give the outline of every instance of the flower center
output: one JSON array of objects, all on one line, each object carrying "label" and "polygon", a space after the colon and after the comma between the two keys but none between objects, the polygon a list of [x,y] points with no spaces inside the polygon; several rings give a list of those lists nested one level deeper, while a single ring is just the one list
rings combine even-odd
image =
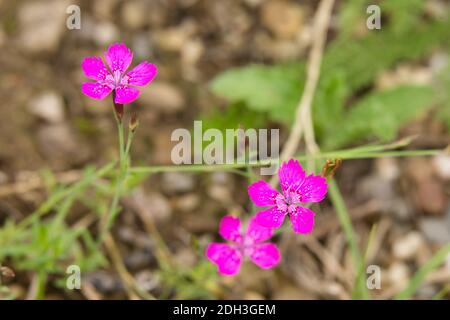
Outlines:
[{"label": "flower center", "polygon": [[240,244],[236,244],[236,248],[240,251],[243,256],[250,256],[254,249],[254,244],[255,244],[254,240],[250,237],[245,236],[244,235],[243,240]]},{"label": "flower center", "polygon": [[104,83],[108,86],[113,89],[119,86],[128,84],[129,76],[125,74],[124,76],[120,70],[115,70],[112,74],[108,74],[105,78]]},{"label": "flower center", "polygon": [[297,205],[301,202],[301,196],[295,192],[291,192],[287,191],[284,195],[280,194],[277,195],[275,199],[276,206],[279,211],[293,213],[297,210],[296,209]]}]

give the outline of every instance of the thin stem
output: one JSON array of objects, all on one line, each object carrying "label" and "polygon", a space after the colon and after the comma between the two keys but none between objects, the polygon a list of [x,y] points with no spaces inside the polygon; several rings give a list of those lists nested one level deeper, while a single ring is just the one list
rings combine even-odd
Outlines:
[{"label": "thin stem", "polygon": [[125,154],[124,135],[124,127],[122,122],[116,119],[117,123],[118,132],[119,138],[119,153],[120,151],[119,159],[120,167],[122,171],[122,169],[124,165],[125,158]]},{"label": "thin stem", "polygon": [[[253,163],[236,163],[212,165],[176,165],[162,166],[140,167],[133,167],[128,170],[130,173],[141,174],[151,174],[165,172],[200,172],[233,171],[248,167],[258,167],[271,165],[273,163],[278,163],[279,159],[256,161]],[[301,155],[294,158],[300,161],[305,161],[313,159],[330,159],[334,158],[347,159],[367,159],[385,157],[403,157],[426,156],[433,156],[442,154],[443,150],[432,149],[430,150],[414,150],[375,152],[366,151],[360,152],[349,150],[319,153],[312,155]]]},{"label": "thin stem", "polygon": [[128,135],[127,142],[126,146],[124,146],[124,128],[121,122],[118,121],[119,137],[119,147],[121,151],[120,158],[120,167],[117,179],[115,192],[113,198],[111,207],[108,216],[106,227],[106,231],[109,230],[117,214],[119,200],[122,193],[124,184],[127,177],[130,163],[129,158],[129,154],[134,135],[134,131],[130,131]]},{"label": "thin stem", "polygon": [[100,240],[101,242],[105,234],[110,228],[115,217],[118,209],[118,205],[119,201],[122,191],[123,183],[125,178],[126,172],[126,160],[125,156],[124,135],[124,129],[122,121],[117,116],[115,117],[118,130],[119,142],[119,168],[116,180],[116,185],[115,190],[109,211],[103,220],[101,226],[102,228],[100,236]]},{"label": "thin stem", "polygon": [[105,237],[105,244],[108,251],[115,267],[124,284],[125,289],[130,299],[133,300],[139,299],[141,297],[148,300],[155,300],[155,297],[151,294],[140,288],[133,276],[127,270],[116,244],[113,238],[110,233],[107,233]]},{"label": "thin stem", "polygon": [[126,167],[128,167],[124,170],[127,171],[130,165],[130,161],[129,156],[132,142],[134,138],[135,132],[134,130],[129,130],[126,147],[125,148],[124,158],[126,163]]},{"label": "thin stem", "polygon": [[45,297],[45,291],[47,279],[47,273],[44,271],[39,271],[37,277],[37,283],[35,299],[38,300],[43,300]]}]

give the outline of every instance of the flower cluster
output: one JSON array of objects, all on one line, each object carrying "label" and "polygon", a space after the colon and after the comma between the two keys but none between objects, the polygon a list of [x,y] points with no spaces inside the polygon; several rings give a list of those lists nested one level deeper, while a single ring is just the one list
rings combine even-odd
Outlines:
[{"label": "flower cluster", "polygon": [[[294,159],[280,165],[278,174],[282,192],[278,192],[262,179],[248,186],[248,194],[253,203],[257,206],[266,208],[256,213],[249,221],[245,233],[241,229],[241,219],[227,215],[220,221],[219,234],[230,243],[210,243],[206,250],[206,255],[209,260],[216,264],[219,272],[224,275],[233,275],[238,273],[243,259],[248,258],[259,267],[266,269],[276,266],[281,261],[281,255],[276,245],[265,241],[271,238],[274,230],[282,225],[285,217],[289,216],[294,233],[309,234],[314,228],[314,212],[305,206],[306,203],[321,202],[327,193],[326,179],[322,176],[312,174],[307,176],[299,162]],[[133,52],[122,43],[115,43],[110,46],[105,54],[106,66],[100,57],[86,57],[82,63],[82,69],[86,77],[96,81],[82,83],[82,92],[87,96],[94,99],[102,100],[112,92],[115,106],[119,121],[123,110],[123,104],[131,103],[139,97],[140,91],[133,87],[146,85],[156,77],[157,67],[145,60],[127,72],[133,57]],[[132,132],[136,129],[137,119],[132,117],[129,128]],[[331,169],[327,170],[331,176],[338,163]]]},{"label": "flower cluster", "polygon": [[281,189],[281,193],[274,189],[266,182],[262,180],[255,182],[248,187],[248,193],[250,198],[255,205],[261,207],[269,207],[258,212],[250,219],[245,233],[241,232],[241,219],[230,216],[226,216],[220,221],[219,234],[231,243],[210,243],[206,250],[206,255],[208,259],[217,265],[218,272],[224,275],[233,275],[238,273],[243,259],[247,257],[259,267],[266,269],[276,266],[281,261],[281,256],[276,244],[264,242],[273,236],[273,229],[279,228],[288,214],[294,232],[304,234],[309,233],[313,230],[315,213],[304,205],[308,203],[321,202],[327,193],[327,183],[324,177],[312,174],[307,176],[300,164],[297,160],[290,160],[280,166],[278,173]]}]

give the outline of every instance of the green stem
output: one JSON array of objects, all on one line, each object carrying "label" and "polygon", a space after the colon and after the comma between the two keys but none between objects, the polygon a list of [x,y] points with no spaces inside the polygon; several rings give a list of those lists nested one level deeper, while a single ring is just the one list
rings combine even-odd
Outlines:
[{"label": "green stem", "polygon": [[43,300],[45,297],[45,291],[47,279],[47,273],[44,271],[39,271],[37,277],[37,283],[35,299],[38,300]]},{"label": "green stem", "polygon": [[119,142],[119,169],[117,175],[114,195],[107,215],[106,220],[102,227],[103,228],[101,232],[100,241],[101,241],[106,233],[110,228],[114,219],[117,214],[119,200],[122,193],[123,184],[126,177],[127,163],[125,152],[124,137],[124,129],[122,121],[116,117],[116,121],[118,130]]},{"label": "green stem", "polygon": [[[354,150],[346,150],[321,153],[313,155],[303,155],[295,157],[298,161],[304,161],[314,159],[331,159],[335,158],[346,159],[365,159],[385,157],[401,157],[424,156],[432,156],[441,154],[444,151],[435,149],[433,150],[416,150],[394,151],[374,152],[368,151],[361,152]],[[278,159],[270,160],[256,161],[253,163],[236,163],[212,165],[176,165],[164,166],[138,167],[130,168],[129,172],[134,173],[149,173],[172,172],[204,172],[229,171],[249,167],[254,167],[267,166],[278,161]]]},{"label": "green stem", "polygon": [[119,141],[119,159],[120,171],[124,167],[125,155],[124,134],[124,127],[122,121],[120,121],[117,119],[116,119],[118,131]]},{"label": "green stem", "polygon": [[131,146],[135,133],[135,131],[133,130],[129,130],[126,147],[125,148],[124,158],[126,163],[126,167],[125,171],[127,174],[127,171],[130,165],[130,161],[129,157]]}]

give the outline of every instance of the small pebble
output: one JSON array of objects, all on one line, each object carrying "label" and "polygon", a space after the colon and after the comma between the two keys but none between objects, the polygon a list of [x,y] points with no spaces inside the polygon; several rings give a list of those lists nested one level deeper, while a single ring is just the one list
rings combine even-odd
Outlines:
[{"label": "small pebble", "polygon": [[183,193],[194,190],[195,185],[195,180],[193,175],[185,173],[172,172],[162,173],[161,186],[165,193],[170,194]]},{"label": "small pebble", "polygon": [[51,123],[58,123],[64,120],[64,102],[61,96],[56,93],[52,91],[48,91],[31,98],[28,109],[33,114]]},{"label": "small pebble", "polygon": [[401,260],[406,260],[414,257],[417,252],[424,242],[421,234],[415,231],[409,233],[401,238],[396,240],[393,245],[393,255],[397,258]]},{"label": "small pebble", "polygon": [[443,218],[424,218],[419,221],[419,226],[422,231],[427,239],[437,244],[445,244],[450,243],[450,227]]}]

